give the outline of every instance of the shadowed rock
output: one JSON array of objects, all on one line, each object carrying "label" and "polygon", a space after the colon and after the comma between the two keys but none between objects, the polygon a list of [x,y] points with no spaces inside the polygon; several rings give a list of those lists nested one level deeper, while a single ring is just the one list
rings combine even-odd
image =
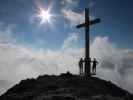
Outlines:
[{"label": "shadowed rock", "polygon": [[68,72],[69,73],[64,73],[58,76],[53,76],[55,75],[50,76],[48,75],[40,76],[36,79],[31,79],[23,80],[18,84],[17,84],[11,88],[4,94],[0,97],[0,100],[133,100],[133,95],[124,90],[112,83],[98,78],[92,77],[90,78],[73,75],[72,74]]}]

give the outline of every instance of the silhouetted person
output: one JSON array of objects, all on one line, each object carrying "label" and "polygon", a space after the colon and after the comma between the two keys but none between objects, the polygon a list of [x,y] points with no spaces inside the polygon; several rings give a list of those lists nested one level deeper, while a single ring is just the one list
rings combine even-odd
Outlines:
[{"label": "silhouetted person", "polygon": [[91,74],[91,61],[92,63],[90,56],[89,58],[85,58],[84,60],[85,64],[86,65],[87,62],[87,66],[86,66],[85,67],[84,74],[87,75]]},{"label": "silhouetted person", "polygon": [[92,68],[92,72],[95,73],[96,73],[96,67],[98,63],[98,62],[95,57],[94,60],[91,62],[93,63]]},{"label": "silhouetted person", "polygon": [[79,62],[79,67],[80,75],[83,75],[83,59],[81,58]]}]

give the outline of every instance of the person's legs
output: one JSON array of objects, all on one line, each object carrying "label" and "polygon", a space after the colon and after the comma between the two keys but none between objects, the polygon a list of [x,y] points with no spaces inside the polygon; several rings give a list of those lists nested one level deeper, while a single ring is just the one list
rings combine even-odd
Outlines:
[{"label": "person's legs", "polygon": [[84,66],[80,67],[80,75],[83,75],[83,67]]},{"label": "person's legs", "polygon": [[81,67],[78,69],[80,69],[79,72],[81,76]]},{"label": "person's legs", "polygon": [[83,68],[81,68],[81,76],[83,72]]},{"label": "person's legs", "polygon": [[94,73],[96,73],[96,65],[94,68]]},{"label": "person's legs", "polygon": [[94,73],[94,65],[92,68],[92,73]]}]

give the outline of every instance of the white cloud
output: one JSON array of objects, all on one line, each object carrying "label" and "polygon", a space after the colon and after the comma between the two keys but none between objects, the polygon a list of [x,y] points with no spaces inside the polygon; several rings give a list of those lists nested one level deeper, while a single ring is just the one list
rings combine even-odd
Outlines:
[{"label": "white cloud", "polygon": [[[70,24],[70,25],[75,27],[77,25],[85,22],[85,16],[84,18],[85,13],[84,15],[85,12],[84,11],[80,13],[73,11],[71,10],[73,9],[62,9],[61,11],[64,17]],[[95,19],[95,17],[93,16],[89,16],[91,20]]]},{"label": "white cloud", "polygon": [[[74,8],[78,6],[80,0],[62,0],[61,4],[63,5],[62,10],[61,8],[61,13],[62,13],[64,18],[69,22],[71,26],[75,26],[79,24],[84,23],[85,17],[84,18],[85,12],[82,8],[82,11],[78,12],[74,11]],[[94,4],[96,2],[92,1],[91,1],[88,6],[89,6],[90,9]],[[90,16],[89,15],[90,19],[94,19],[96,17],[92,16]]]},{"label": "white cloud", "polygon": [[7,90],[11,85],[10,82],[9,82],[6,80],[0,80],[0,94],[1,94]]},{"label": "white cloud", "polygon": [[67,4],[65,3],[71,4],[79,2],[79,0],[62,0],[61,3],[63,4]]},{"label": "white cloud", "polygon": [[133,50],[122,49],[117,47],[116,45],[110,42],[109,41],[108,37],[96,37],[91,46],[91,53],[92,57],[97,57],[100,62],[100,63],[97,70],[98,71],[97,74],[98,77],[101,77],[107,80],[111,80],[115,83],[124,88],[132,92],[133,92],[133,88],[130,87],[133,87],[132,82],[133,84],[132,78],[131,78],[133,75],[132,73],[133,69],[133,62],[132,64],[133,56]]},{"label": "white cloud", "polygon": [[63,8],[67,9],[68,8],[73,8],[78,5],[78,4],[80,0],[62,0],[61,3],[63,6]]},{"label": "white cloud", "polygon": [[68,70],[76,74],[78,69],[76,65],[77,61],[77,60],[74,54],[72,55],[69,53],[71,52],[70,49],[67,53],[67,51],[63,51],[59,50],[60,51],[46,50],[39,50],[37,51],[30,48],[28,48],[21,46],[14,46],[8,45],[10,46],[2,45],[0,48],[0,79],[3,80],[7,80],[12,84],[8,86],[10,86],[21,80],[25,78],[32,77],[36,77],[41,74],[59,74],[59,73],[68,71]]},{"label": "white cloud", "polygon": [[64,18],[68,20],[70,22],[71,26],[73,26],[79,24],[81,22],[83,22],[84,18],[82,15],[82,13],[78,13],[73,11],[73,8],[77,7],[80,0],[62,0],[61,3],[62,7],[61,12],[63,14]]},{"label": "white cloud", "polygon": [[70,47],[75,43],[77,42],[79,37],[79,33],[70,33],[72,34],[68,34],[70,35],[65,39],[63,44],[62,49],[66,49]]},{"label": "white cloud", "polygon": [[64,15],[64,19],[65,18],[70,22],[71,26],[78,25],[78,24],[83,23],[84,20],[83,13],[79,13],[75,12],[70,9],[66,10],[68,9],[62,9],[62,14]]},{"label": "white cloud", "polygon": [[[75,48],[72,47],[73,43],[76,43],[78,39],[78,34],[76,33],[71,33],[64,41],[60,49],[56,50],[48,49],[49,50],[44,49],[36,50],[32,48],[29,48],[25,46],[18,44],[14,43],[14,39],[9,35],[3,37],[3,34],[6,34],[6,31],[1,31],[0,34],[0,38],[2,41],[0,41],[0,80],[4,80],[5,84],[6,82],[8,84],[3,85],[3,81],[0,81],[0,88],[3,93],[7,88],[8,88],[16,83],[22,79],[32,77],[36,77],[41,74],[57,74],[68,71],[68,70],[72,72],[73,73],[78,73],[78,62],[79,58],[83,56],[84,52],[84,50],[82,47],[81,49]],[[124,49],[118,48],[115,44],[110,42],[108,37],[96,37],[92,43],[91,46],[91,56],[97,58],[100,64],[97,68],[97,76],[103,78],[107,80],[111,80],[124,88],[128,89],[129,91],[133,91],[133,83],[132,79],[133,73],[132,75],[133,69],[133,62],[132,64],[133,56],[133,50],[131,49]],[[7,42],[3,42],[5,40]]]},{"label": "white cloud", "polygon": [[[13,43],[14,39],[9,35],[4,35],[4,37],[3,38],[3,34],[7,34],[6,31],[2,31],[0,37],[4,41],[0,41],[0,80],[5,80],[4,82],[7,82],[8,85],[4,84],[3,86],[3,81],[0,81],[0,86],[2,86],[3,88],[0,87],[0,89],[1,93],[2,93],[10,87],[15,84],[19,81],[26,78],[32,77],[36,77],[41,74],[57,74],[68,71],[68,70],[74,73],[77,73],[78,71],[77,62],[77,58],[76,58],[79,52],[79,50],[75,49],[70,49],[70,41],[71,42],[77,41],[78,37],[77,37],[76,33],[72,33],[64,42],[64,44],[63,44],[65,49],[62,48],[58,50],[43,50],[45,49],[35,50],[36,49],[26,47],[21,44],[16,44],[14,41]],[[6,42],[2,42],[5,41],[6,39]],[[68,47],[69,49],[67,49]],[[8,83],[9,81],[9,85]],[[9,37],[11,38],[8,38]],[[68,50],[65,50],[66,49]]]}]

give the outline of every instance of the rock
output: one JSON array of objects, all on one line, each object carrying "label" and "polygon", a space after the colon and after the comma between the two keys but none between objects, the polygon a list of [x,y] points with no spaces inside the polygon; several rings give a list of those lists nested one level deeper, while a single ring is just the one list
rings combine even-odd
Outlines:
[{"label": "rock", "polygon": [[49,75],[40,76],[36,79],[31,79],[23,80],[18,84],[17,84],[8,90],[7,92],[0,96],[0,100],[133,100],[133,95],[131,94],[127,91],[117,86],[111,82],[106,81],[95,77],[87,78],[89,77],[82,77],[77,75],[73,75],[70,73],[64,73],[58,76],[52,75],[51,76]]}]

